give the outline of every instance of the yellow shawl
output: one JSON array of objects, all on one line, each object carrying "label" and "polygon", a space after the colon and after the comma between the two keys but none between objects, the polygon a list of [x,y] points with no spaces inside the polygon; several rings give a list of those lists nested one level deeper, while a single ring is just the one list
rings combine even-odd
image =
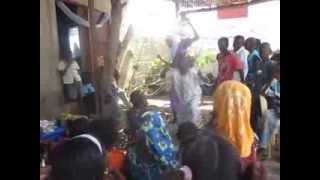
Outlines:
[{"label": "yellow shawl", "polygon": [[214,94],[214,109],[216,117],[215,118],[216,130],[218,134],[225,138],[238,149],[241,157],[242,158],[248,157],[251,153],[251,148],[254,141],[254,133],[251,127],[250,121],[251,105],[251,93],[247,86],[237,81],[232,80],[230,81],[226,81],[219,85]]}]

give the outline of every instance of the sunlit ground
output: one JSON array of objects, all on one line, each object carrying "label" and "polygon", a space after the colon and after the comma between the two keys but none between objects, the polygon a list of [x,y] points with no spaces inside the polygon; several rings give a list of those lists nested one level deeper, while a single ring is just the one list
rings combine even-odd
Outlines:
[{"label": "sunlit ground", "polygon": [[[169,97],[156,97],[154,98],[149,98],[148,100],[148,104],[153,106],[157,106],[165,109],[169,109],[170,107],[170,102]],[[204,97],[204,99],[200,107],[201,110],[204,111],[212,111],[213,109],[213,104],[212,99],[211,101],[209,97]]]}]

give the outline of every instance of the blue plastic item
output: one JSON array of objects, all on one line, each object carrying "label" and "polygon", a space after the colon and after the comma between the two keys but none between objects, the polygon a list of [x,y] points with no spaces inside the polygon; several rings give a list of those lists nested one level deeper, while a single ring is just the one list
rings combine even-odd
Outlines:
[{"label": "blue plastic item", "polygon": [[53,132],[47,133],[40,133],[40,140],[47,141],[51,141],[56,142],[60,140],[64,135],[65,133],[65,128],[63,127],[57,127]]}]

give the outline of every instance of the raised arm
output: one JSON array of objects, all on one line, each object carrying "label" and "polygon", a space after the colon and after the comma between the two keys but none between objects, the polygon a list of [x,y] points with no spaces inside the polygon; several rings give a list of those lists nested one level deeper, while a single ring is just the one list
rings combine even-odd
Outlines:
[{"label": "raised arm", "polygon": [[189,19],[190,18],[185,17],[184,18],[186,21],[190,26],[193,32],[193,38],[190,40],[193,42],[199,39],[199,36],[196,30],[192,24],[191,23]]}]

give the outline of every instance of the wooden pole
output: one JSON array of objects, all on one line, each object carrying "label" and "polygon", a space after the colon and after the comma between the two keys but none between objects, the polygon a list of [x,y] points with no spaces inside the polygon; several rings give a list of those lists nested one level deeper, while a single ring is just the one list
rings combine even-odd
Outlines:
[{"label": "wooden pole", "polygon": [[98,115],[100,114],[100,110],[99,89],[99,85],[97,82],[96,71],[95,73],[96,68],[95,68],[97,56],[96,58],[95,44],[96,46],[95,35],[96,31],[95,30],[95,23],[93,11],[94,9],[94,0],[88,0],[88,18],[90,26],[89,29],[89,40],[90,58],[90,69],[91,73],[92,81],[96,90],[95,103],[96,101],[96,114]]}]

